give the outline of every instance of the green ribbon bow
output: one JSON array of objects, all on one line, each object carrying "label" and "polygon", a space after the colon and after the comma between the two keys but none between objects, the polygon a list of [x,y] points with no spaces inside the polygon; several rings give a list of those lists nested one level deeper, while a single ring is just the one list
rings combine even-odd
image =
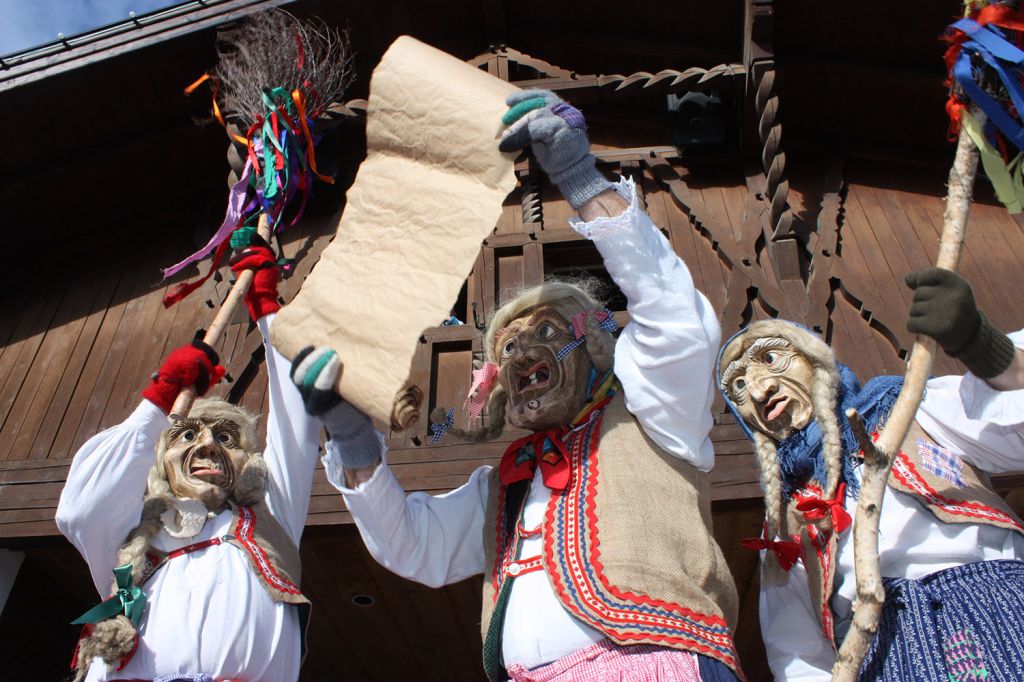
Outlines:
[{"label": "green ribbon bow", "polygon": [[131,620],[132,624],[137,628],[146,604],[146,596],[140,588],[132,585],[132,564],[127,564],[113,568],[117,589],[115,595],[94,607],[72,622],[73,625],[94,624],[120,614],[124,615]]}]

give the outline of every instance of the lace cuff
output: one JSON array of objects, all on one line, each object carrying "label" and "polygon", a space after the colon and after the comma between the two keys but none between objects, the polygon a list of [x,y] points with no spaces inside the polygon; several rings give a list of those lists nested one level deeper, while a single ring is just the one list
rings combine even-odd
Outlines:
[{"label": "lace cuff", "polygon": [[631,178],[622,177],[612,187],[622,198],[629,202],[630,206],[619,215],[610,217],[603,216],[587,222],[577,217],[569,218],[569,225],[582,236],[591,240],[599,240],[613,234],[633,233],[638,225],[641,210],[635,184]]}]

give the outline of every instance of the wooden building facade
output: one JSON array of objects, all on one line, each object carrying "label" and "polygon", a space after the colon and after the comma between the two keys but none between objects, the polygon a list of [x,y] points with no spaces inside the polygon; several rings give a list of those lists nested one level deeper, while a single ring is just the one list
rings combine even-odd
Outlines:
[{"label": "wooden building facade", "polygon": [[[77,632],[66,623],[96,600],[84,563],[57,531],[52,518],[72,456],[86,439],[126,417],[162,358],[208,322],[231,282],[226,269],[183,302],[166,311],[160,302],[168,287],[198,271],[161,283],[159,270],[206,241],[223,212],[226,138],[200,95],[185,99],[180,90],[213,64],[216,27],[276,4],[348,28],[357,55],[358,81],[330,115],[320,163],[338,175],[335,187],[320,185],[301,224],[285,233],[283,249],[298,265],[281,287],[284,301],[291,299],[331,238],[365,148],[363,114],[371,69],[393,39],[407,32],[519,86],[553,88],[585,111],[601,169],[635,179],[647,208],[721,316],[724,338],[752,320],[779,315],[821,331],[861,378],[902,371],[902,359],[912,340],[903,327],[909,298],[903,275],[932,263],[937,249],[948,161],[940,35],[958,4],[919,9],[875,3],[838,7],[806,0],[652,3],[634,8],[611,2],[571,3],[446,0],[425,6],[406,0],[360,3],[204,0],[46,49],[7,57],[0,64],[0,97],[10,130],[0,170],[8,259],[0,285],[0,547],[25,553],[0,623],[0,640],[20,679],[54,679],[62,674]],[[393,576],[367,556],[344,505],[319,471],[302,544],[305,589],[316,605],[302,680],[480,680],[479,578],[434,591]],[[595,248],[567,227],[570,208],[525,156],[516,167],[519,183],[479,256],[453,313],[466,324],[424,330],[412,377],[426,392],[428,404],[414,427],[388,436],[389,460],[405,488],[439,494],[461,484],[477,466],[495,462],[515,430],[488,444],[429,443],[429,408],[454,406],[458,422],[485,324],[508,292],[551,276],[585,272],[607,280]],[[738,644],[750,679],[769,680],[757,625],[757,561],[738,541],[759,534],[762,515],[757,470],[747,439],[719,402],[715,409],[714,527],[737,582],[742,605]],[[982,179],[977,189],[962,270],[993,323],[1007,330],[1024,326],[1016,296],[1024,283],[1022,221],[999,207]],[[218,346],[229,377],[219,392],[259,413],[266,401],[259,333],[241,316]],[[720,105],[692,114],[689,92],[711,95]],[[998,484],[1016,501],[1022,481],[1006,476]],[[612,287],[609,303],[624,324],[625,303]],[[942,356],[935,373],[963,371]]]}]

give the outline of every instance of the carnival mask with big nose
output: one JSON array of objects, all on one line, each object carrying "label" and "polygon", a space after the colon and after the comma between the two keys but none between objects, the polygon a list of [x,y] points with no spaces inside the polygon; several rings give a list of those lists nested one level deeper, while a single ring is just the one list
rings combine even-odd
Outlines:
[{"label": "carnival mask with big nose", "polygon": [[756,340],[741,357],[731,362],[722,373],[721,386],[735,404],[739,413],[749,425],[777,440],[783,440],[793,432],[806,426],[813,417],[811,389],[814,378],[814,370],[809,360],[786,340],[778,337],[764,337]]},{"label": "carnival mask with big nose", "polygon": [[201,500],[209,510],[215,511],[223,507],[227,499],[232,493],[240,471],[250,456],[240,445],[240,427],[229,419],[210,420],[193,418],[186,418],[175,423],[169,430],[169,443],[161,459],[171,492],[177,497]]},{"label": "carnival mask with big nose", "polygon": [[586,389],[592,363],[584,347],[576,348],[559,361],[556,353],[574,340],[566,319],[552,308],[543,308],[515,319],[496,333],[493,352],[499,366],[498,380],[508,394],[509,405],[508,420],[514,426],[535,431],[544,430],[569,424],[586,402]]}]

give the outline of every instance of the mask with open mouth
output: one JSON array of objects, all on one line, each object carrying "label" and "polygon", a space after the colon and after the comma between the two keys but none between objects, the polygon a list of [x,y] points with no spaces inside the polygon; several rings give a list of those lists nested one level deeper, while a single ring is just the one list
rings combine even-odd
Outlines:
[{"label": "mask with open mouth", "polygon": [[162,454],[161,461],[171,493],[178,498],[189,498],[201,500],[209,510],[221,509],[234,490],[239,473],[251,456],[241,445],[240,426],[230,419],[214,419],[190,417],[176,423],[167,431],[168,445]]},{"label": "mask with open mouth", "polygon": [[805,427],[814,416],[811,394],[814,378],[814,370],[809,360],[787,340],[779,337],[762,337],[754,341],[744,353],[729,363],[723,370],[720,380],[722,389],[734,403],[738,412],[749,425],[777,440],[783,440],[790,434]]},{"label": "mask with open mouth", "polygon": [[558,352],[575,339],[565,318],[551,307],[544,307],[512,320],[495,334],[493,354],[499,367],[498,380],[507,393],[509,402],[508,421],[516,427],[537,431],[569,424],[586,402],[587,381],[593,365],[588,354],[583,349],[571,352],[560,360],[557,356]]}]

